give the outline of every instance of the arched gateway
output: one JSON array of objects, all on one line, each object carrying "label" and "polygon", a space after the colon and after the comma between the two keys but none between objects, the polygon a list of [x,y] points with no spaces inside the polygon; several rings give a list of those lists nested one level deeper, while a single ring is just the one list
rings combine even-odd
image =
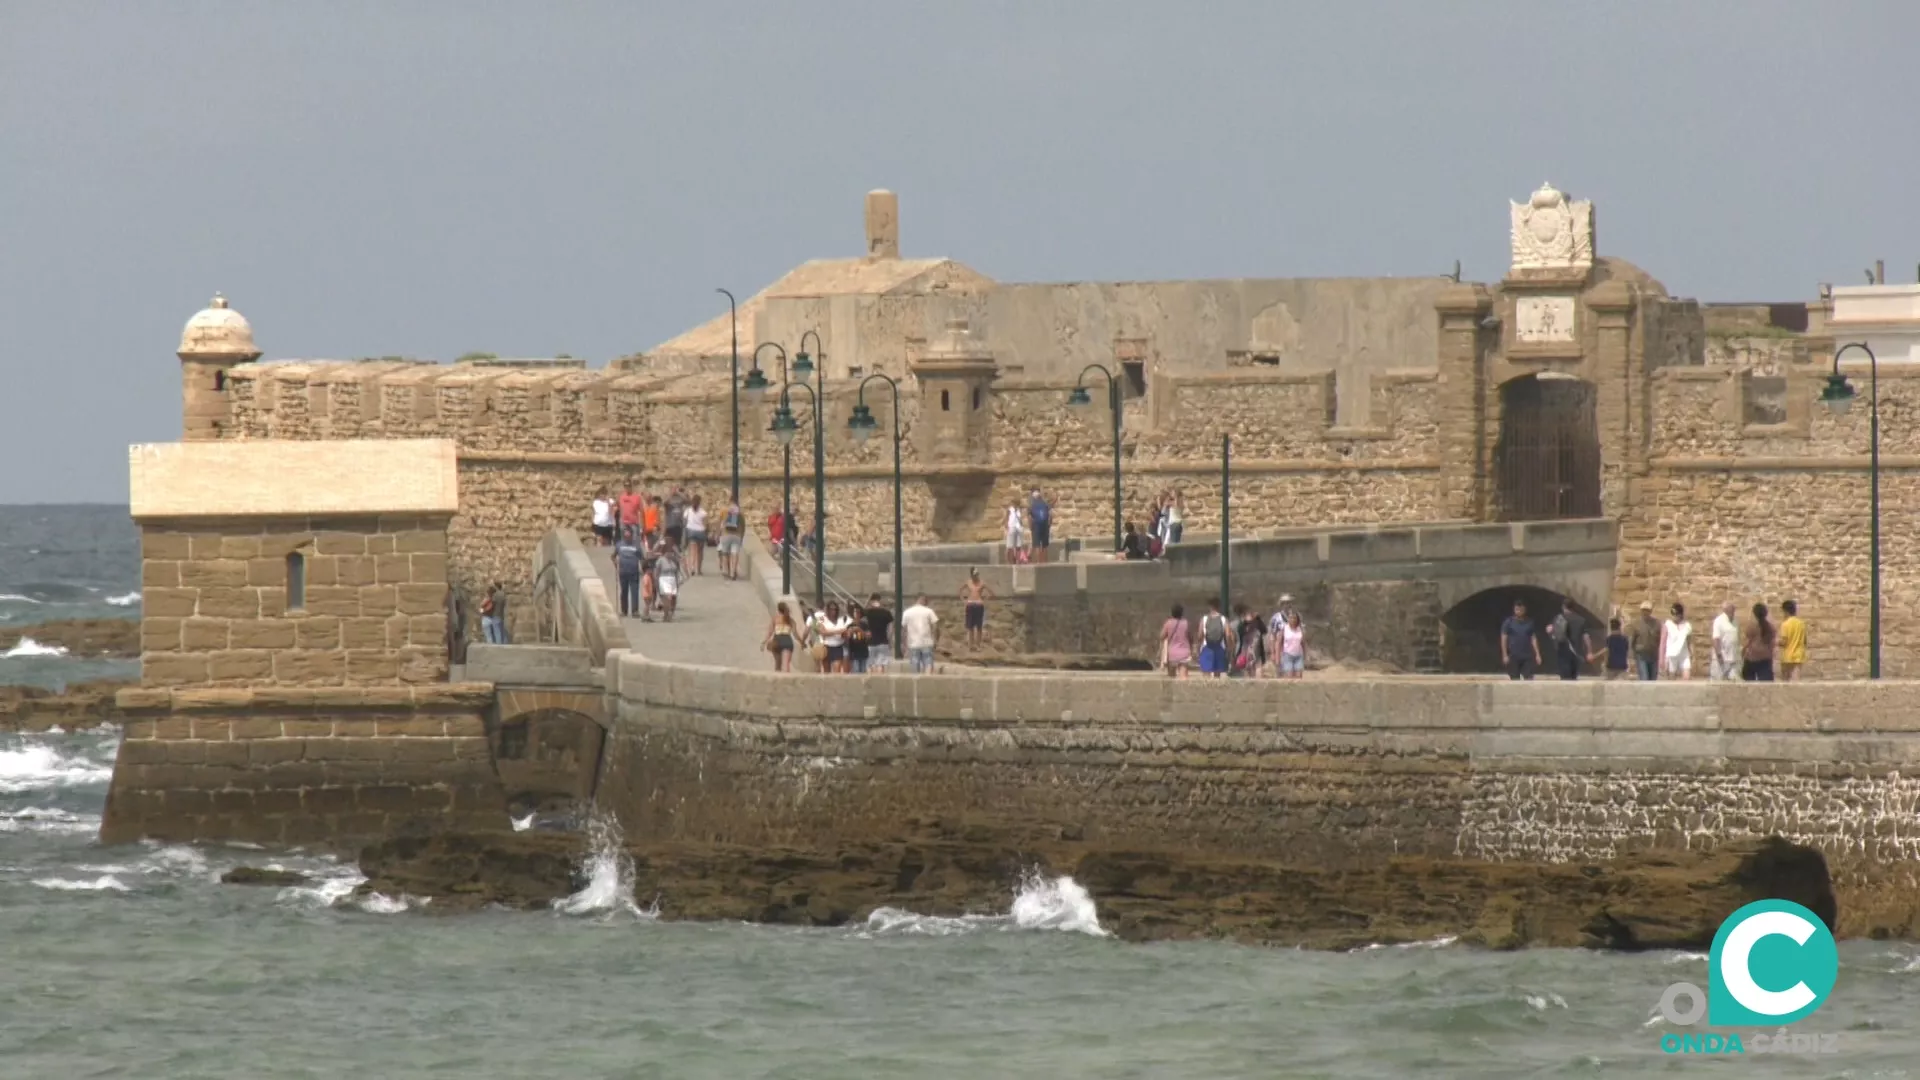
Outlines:
[{"label": "arched gateway", "polygon": [[1575,377],[1548,372],[1515,378],[1500,386],[1499,434],[1494,456],[1497,481],[1497,513],[1502,521],[1555,520],[1601,517],[1602,511],[1601,486],[1601,451],[1597,415],[1597,393],[1595,385]]}]

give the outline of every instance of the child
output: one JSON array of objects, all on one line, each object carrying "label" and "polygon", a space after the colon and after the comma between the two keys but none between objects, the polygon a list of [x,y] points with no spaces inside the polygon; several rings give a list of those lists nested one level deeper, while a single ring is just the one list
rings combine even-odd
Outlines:
[{"label": "child", "polygon": [[[1605,640],[1605,678],[1609,680],[1622,679],[1628,673],[1630,646],[1629,638],[1622,630],[1622,621],[1616,617],[1609,620],[1609,632]],[[1601,653],[1596,653],[1588,658],[1590,662],[1600,660]]]}]

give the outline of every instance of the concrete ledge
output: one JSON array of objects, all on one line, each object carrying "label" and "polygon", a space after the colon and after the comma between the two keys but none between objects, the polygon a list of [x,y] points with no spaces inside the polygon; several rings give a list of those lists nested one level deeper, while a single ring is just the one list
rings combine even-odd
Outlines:
[{"label": "concrete ledge", "polygon": [[500,685],[517,685],[598,686],[600,677],[593,664],[590,650],[583,646],[561,645],[504,645],[474,644],[469,647],[466,674],[472,680]]},{"label": "concrete ledge", "polygon": [[492,703],[494,688],[490,682],[469,682],[415,687],[405,686],[246,687],[193,689],[129,688],[116,694],[116,705],[130,715],[143,716],[159,713],[220,712],[249,709],[279,711],[440,708],[461,709],[483,709]]}]

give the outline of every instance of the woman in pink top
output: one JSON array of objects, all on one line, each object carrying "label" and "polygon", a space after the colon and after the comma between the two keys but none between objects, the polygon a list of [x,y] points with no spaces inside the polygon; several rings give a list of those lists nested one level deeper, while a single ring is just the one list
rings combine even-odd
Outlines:
[{"label": "woman in pink top", "polygon": [[1193,657],[1191,625],[1185,617],[1183,605],[1175,604],[1169,617],[1161,627],[1161,656],[1163,665],[1172,678],[1185,678]]}]

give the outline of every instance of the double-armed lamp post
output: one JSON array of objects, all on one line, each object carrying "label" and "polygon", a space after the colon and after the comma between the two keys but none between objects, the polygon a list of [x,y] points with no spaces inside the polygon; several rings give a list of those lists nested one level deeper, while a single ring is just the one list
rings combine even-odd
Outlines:
[{"label": "double-armed lamp post", "polygon": [[1882,640],[1880,467],[1877,380],[1877,356],[1865,343],[1855,342],[1840,346],[1835,352],[1832,372],[1819,398],[1835,415],[1845,415],[1857,395],[1850,382],[1840,371],[1841,356],[1850,350],[1857,349],[1866,354],[1869,363],[1870,449],[1870,651],[1869,677],[1873,679],[1881,678]]},{"label": "double-armed lamp post", "polygon": [[799,378],[797,383],[790,381],[788,359],[785,348],[774,342],[765,342],[756,349],[752,368],[741,382],[740,389],[755,401],[773,386],[759,367],[760,353],[770,348],[779,354],[781,375],[779,404],[768,429],[783,448],[782,557],[782,595],[791,594],[791,553],[794,539],[791,535],[791,445],[800,427],[791,410],[790,391],[796,385],[806,390],[812,405],[815,453],[814,468],[815,520],[815,609],[824,606],[824,461],[822,427],[821,396],[807,380],[815,372],[811,357],[805,352],[796,353],[791,366],[791,375]]},{"label": "double-armed lamp post", "polygon": [[1122,545],[1122,494],[1121,443],[1122,406],[1119,383],[1112,372],[1102,365],[1095,363],[1087,366],[1080,374],[1067,400],[1068,406],[1079,407],[1091,406],[1092,400],[1084,383],[1088,372],[1099,372],[1106,380],[1107,397],[1111,411],[1111,423],[1113,466],[1113,503],[1112,540],[1114,551],[1118,554]]},{"label": "double-armed lamp post", "polygon": [[[848,431],[858,441],[864,443],[877,430],[878,424],[864,400],[866,385],[876,380],[884,382],[892,393],[893,476],[894,529],[893,534],[893,562],[892,573],[895,620],[904,610],[904,587],[902,473],[901,461],[902,445],[899,417],[900,399],[898,382],[883,373],[877,372],[867,376],[860,384],[857,402],[848,422]],[[892,639],[893,654],[896,659],[903,656],[902,637],[896,626]]]}]

